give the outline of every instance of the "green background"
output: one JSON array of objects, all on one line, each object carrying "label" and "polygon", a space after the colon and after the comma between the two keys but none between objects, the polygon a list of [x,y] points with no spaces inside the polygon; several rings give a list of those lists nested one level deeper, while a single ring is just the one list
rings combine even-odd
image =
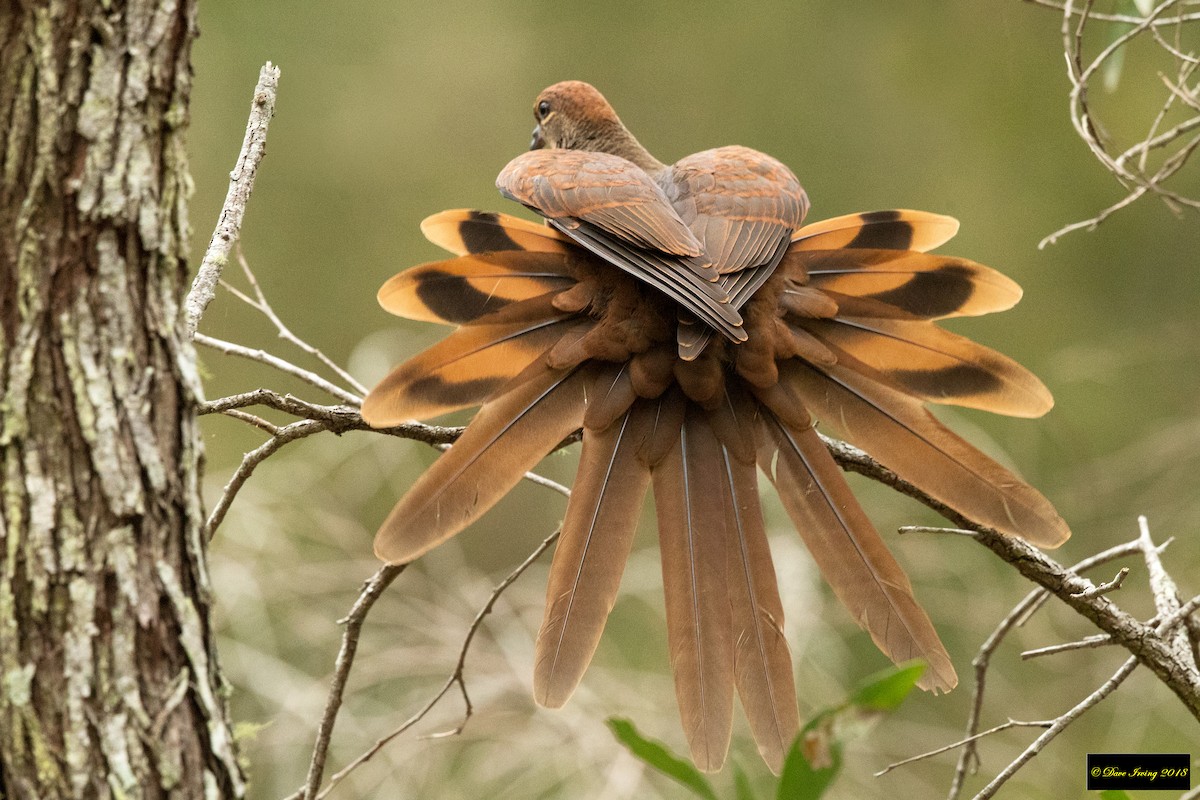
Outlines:
[{"label": "green background", "polygon": [[[903,206],[954,215],[963,229],[943,250],[997,267],[1023,285],[1026,298],[1012,311],[950,326],[1019,359],[1045,380],[1058,404],[1043,420],[1012,420],[964,410],[942,414],[956,430],[1015,467],[1056,503],[1075,535],[1055,556],[1068,564],[1137,535],[1136,515],[1147,514],[1155,538],[1178,537],[1165,556],[1186,597],[1200,590],[1200,418],[1198,414],[1200,231],[1195,212],[1177,218],[1152,198],[1039,252],[1038,240],[1066,223],[1088,218],[1123,195],[1070,128],[1058,13],[1019,2],[538,3],[202,2],[191,126],[193,255],[198,264],[225,194],[259,67],[269,59],[283,68],[278,107],[241,240],[273,307],[295,331],[371,386],[393,364],[437,339],[445,329],[390,318],[374,302],[376,287],[401,268],[441,257],[417,230],[421,218],[448,207],[517,211],[494,191],[494,175],[528,144],[533,97],[550,82],[578,77],[599,86],[647,147],[666,162],[705,148],[738,142],[770,153],[794,168],[814,202],[810,218]],[[259,469],[216,536],[212,553],[223,657],[238,719],[263,725],[246,746],[255,798],[283,797],[301,785],[346,610],[376,565],[369,550],[374,528],[435,453],[417,443],[359,433],[295,443]],[[532,644],[541,616],[546,558],[502,597],[467,659],[466,679],[476,711],[461,737],[420,738],[455,726],[462,715],[458,691],[334,792],[334,797],[680,797],[681,790],[645,773],[613,740],[602,720],[617,713],[684,752],[668,669],[654,533],[648,518],[595,665],[564,711],[539,710],[530,699]],[[495,584],[558,524],[565,501],[546,489],[523,485],[479,523],[402,575],[368,620],[330,760],[336,770],[418,709],[452,671],[466,627]],[[946,697],[919,695],[851,745],[834,797],[945,795],[954,758],[946,755],[873,779],[885,764],[959,738],[970,703],[971,657],[992,628],[1030,588],[1014,571],[965,538],[891,535],[899,524],[938,524],[936,515],[855,477],[863,504],[905,564],[960,673],[961,687]],[[824,587],[771,492],[764,491],[804,714],[830,702],[886,662]],[[1199,739],[1194,722],[1166,690],[1142,671],[1014,779],[1013,797],[1082,795],[1086,751],[1181,751]],[[1123,653],[1100,648],[1022,663],[1019,649],[1074,639],[1091,632],[1083,620],[1052,604],[1018,632],[994,659],[983,723],[1054,717],[1114,672]],[[1131,50],[1116,93],[1093,92],[1107,135],[1128,145],[1148,126],[1164,95],[1157,71],[1172,69],[1150,47]],[[264,386],[325,403],[333,400],[262,367],[206,351],[201,354],[210,398]],[[312,364],[277,338],[264,319],[224,293],[205,316],[202,331]],[[231,419],[205,421],[210,506],[243,454],[264,436]],[[1025,729],[986,740],[976,790],[1035,736]],[[1144,617],[1153,613],[1142,565],[1131,559],[1134,572],[1115,601]],[[731,756],[762,780],[768,776],[739,717]],[[544,472],[569,482],[574,452],[548,458]],[[1178,190],[1200,196],[1195,167],[1179,175]]]}]

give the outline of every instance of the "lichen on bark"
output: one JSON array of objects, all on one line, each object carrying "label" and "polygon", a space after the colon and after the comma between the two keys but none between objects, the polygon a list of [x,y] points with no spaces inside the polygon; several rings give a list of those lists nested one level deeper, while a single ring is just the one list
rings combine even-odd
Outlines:
[{"label": "lichen on bark", "polygon": [[191,82],[190,50],[196,33],[196,0],[33,0],[0,5],[0,394],[0,796],[17,798],[166,797],[242,798],[245,792],[213,641],[200,486],[202,452],[195,412],[198,396],[195,357],[180,314],[186,274],[188,176],[185,143]]}]

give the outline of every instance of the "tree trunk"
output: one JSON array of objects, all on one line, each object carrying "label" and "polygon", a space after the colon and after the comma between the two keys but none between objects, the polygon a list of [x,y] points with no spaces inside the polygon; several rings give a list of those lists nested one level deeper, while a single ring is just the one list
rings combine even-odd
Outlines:
[{"label": "tree trunk", "polygon": [[191,82],[190,49],[197,32],[195,0],[0,0],[0,449],[0,798],[225,798],[245,795],[209,622],[211,603],[200,493],[201,447],[195,411],[199,393],[193,348],[185,336],[180,310],[186,275],[188,175],[184,144]]}]

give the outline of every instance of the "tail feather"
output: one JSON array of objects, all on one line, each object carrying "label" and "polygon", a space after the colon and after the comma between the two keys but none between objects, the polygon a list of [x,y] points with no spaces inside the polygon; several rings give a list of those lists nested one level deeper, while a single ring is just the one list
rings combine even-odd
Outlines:
[{"label": "tail feather", "polygon": [[910,319],[938,319],[963,316],[975,316],[1009,309],[1021,299],[1022,291],[1016,283],[997,271],[969,260],[909,251],[864,249],[811,252],[790,251],[783,264],[784,270],[806,272],[809,285],[824,292],[835,301],[842,315]]},{"label": "tail feather", "polygon": [[794,248],[804,250],[827,250],[868,248],[925,251],[932,250],[952,238],[958,232],[959,222],[951,217],[915,210],[888,210],[850,214],[816,222],[801,228],[793,234]]},{"label": "tail feather", "polygon": [[[772,412],[763,416],[764,434],[760,462],[774,484],[787,511],[826,580],[857,622],[867,630],[880,650],[896,663],[916,657],[924,659],[930,667],[918,685],[925,689],[947,691],[955,686],[958,680],[948,655],[929,619],[913,595],[910,582],[851,493],[843,475],[812,427],[797,429],[781,422]],[[770,461],[776,451],[778,455],[772,470]]]},{"label": "tail feather", "polygon": [[835,320],[809,320],[801,326],[838,350],[877,370],[910,395],[929,402],[958,405],[1019,417],[1039,417],[1049,411],[1054,403],[1051,394],[1037,377],[1012,359],[964,337],[948,332],[929,322],[858,318],[840,316]]},{"label": "tail feather", "polygon": [[780,773],[786,754],[799,729],[796,691],[790,652],[783,632],[784,614],[762,515],[757,483],[755,434],[757,415],[747,412],[751,402],[727,395],[727,402],[708,417],[720,444],[719,470],[728,542],[727,548],[729,592],[733,627],[735,684],[760,753],[773,772]]},{"label": "tail feather", "polygon": [[485,403],[461,437],[424,473],[390,513],[375,538],[375,554],[382,560],[392,564],[410,562],[463,529],[493,506],[558,443],[582,426],[588,384],[595,378],[591,369],[552,370],[539,359],[512,381],[509,389]]},{"label": "tail feather", "polygon": [[576,321],[561,314],[538,322],[463,328],[393,369],[364,399],[361,412],[368,424],[377,427],[392,426],[411,419],[427,419],[452,411],[481,404],[556,343]]},{"label": "tail feather", "polygon": [[847,441],[868,450],[875,459],[928,494],[975,521],[1040,546],[1056,547],[1069,537],[1069,529],[1053,507],[1040,493],[957,436],[933,417],[920,402],[888,384],[886,377],[844,355],[840,364],[818,370],[795,359],[781,366],[779,390],[794,393],[795,402],[806,404],[817,417]]},{"label": "tail feather", "polygon": [[425,264],[397,274],[383,284],[376,296],[380,305],[390,313],[413,320],[457,325],[490,323],[486,316],[520,301],[568,289],[576,283],[569,258],[561,254],[518,251],[472,255]]},{"label": "tail feather", "polygon": [[615,600],[624,567],[629,555],[650,476],[649,468],[637,459],[637,448],[651,420],[645,408],[629,409],[617,422],[600,430],[585,429],[580,464],[550,571],[544,620],[537,638],[535,654],[534,697],[540,705],[560,708],[574,692],[592,658]]},{"label": "tail feather", "polygon": [[653,470],[670,652],[682,722],[694,762],[702,771],[716,771],[724,763],[731,735],[734,657],[727,554],[728,540],[720,470],[721,447],[703,415],[688,412],[676,444]]},{"label": "tail feather", "polygon": [[442,211],[425,219],[421,224],[421,230],[429,241],[457,255],[491,252],[524,250],[536,252],[569,253],[577,249],[569,239],[546,225],[532,222],[506,214],[464,209]]}]

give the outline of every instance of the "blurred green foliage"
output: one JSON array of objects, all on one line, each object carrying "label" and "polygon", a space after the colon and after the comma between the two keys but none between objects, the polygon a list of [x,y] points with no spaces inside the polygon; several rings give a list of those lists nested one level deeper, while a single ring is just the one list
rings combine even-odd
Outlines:
[{"label": "blurred green foliage", "polygon": [[[848,734],[862,734],[864,721],[875,722],[887,712],[894,711],[914,689],[926,667],[923,662],[908,662],[882,671],[866,678],[842,704],[822,709],[806,722],[792,743],[773,791],[760,796],[773,796],[778,800],[818,800],[827,792],[843,766],[843,746]],[[680,757],[660,742],[644,737],[630,720],[610,717],[608,724],[614,735],[639,760],[685,787],[695,796],[707,800],[717,800],[718,794],[710,780],[685,759]],[[736,800],[752,800],[756,795],[748,776],[735,761],[732,767]]]},{"label": "blurred green foliage", "polygon": [[[494,175],[528,144],[535,93],[553,81],[576,77],[596,84],[648,147],[666,161],[719,144],[740,143],[769,152],[794,168],[814,202],[810,219],[888,207],[924,208],[960,218],[962,233],[943,250],[1000,268],[1026,288],[1025,300],[1013,311],[952,326],[1032,367],[1054,391],[1058,405],[1044,420],[1009,420],[966,411],[943,414],[958,431],[1015,466],[1057,504],[1076,535],[1056,556],[1069,563],[1136,535],[1136,515],[1148,514],[1155,538],[1178,537],[1165,556],[1185,594],[1200,591],[1200,403],[1200,225],[1148,199],[1042,252],[1035,245],[1045,234],[1115,202],[1120,191],[1069,128],[1058,14],[1023,3],[710,2],[570,4],[545,2],[341,3],[204,0],[191,125],[193,250],[197,264],[223,199],[259,66],[269,59],[283,68],[278,109],[242,237],[246,253],[275,308],[294,330],[371,385],[394,363],[439,338],[441,329],[390,318],[373,301],[377,285],[404,267],[441,256],[417,230],[425,215],[456,206],[514,211],[493,189]],[[213,554],[224,658],[239,719],[271,724],[246,743],[256,799],[283,797],[301,784],[343,616],[373,565],[369,546],[375,525],[435,453],[415,443],[354,433],[291,445],[259,470],[218,533]],[[566,710],[538,710],[529,697],[532,640],[540,620],[544,565],[535,568],[503,597],[467,662],[475,713],[462,736],[445,739],[400,738],[347,783],[334,797],[668,797],[606,733],[604,718],[622,715],[676,747],[682,742],[668,675],[653,530],[644,531],[595,665]],[[523,486],[483,521],[403,575],[370,617],[330,762],[336,769],[414,712],[452,669],[463,632],[495,583],[556,525],[564,510],[560,496]],[[768,509],[805,714],[886,663],[822,585],[773,498]],[[1029,588],[1015,573],[967,540],[913,536],[891,540],[964,677],[979,642]],[[1086,751],[1177,750],[1197,740],[1195,724],[1149,676],[1138,675],[1013,780],[1013,796],[1036,798],[1080,794]],[[882,765],[959,738],[970,699],[968,685],[945,697],[915,696],[868,737],[847,744],[834,797],[943,795],[953,754],[872,778]],[[1088,627],[1064,609],[1049,607],[995,658],[985,722],[1060,714],[1118,667],[1122,654],[1094,649],[1021,664],[1017,650],[1082,636]],[[1148,51],[1129,50],[1116,94],[1094,98],[1113,136],[1137,136],[1156,112],[1157,64]],[[210,397],[267,386],[326,403],[316,392],[234,359],[202,352]],[[201,330],[295,358],[260,318],[225,294],[210,308]],[[206,420],[210,499],[261,433],[228,419]],[[885,489],[854,479],[881,531],[938,518]],[[982,781],[1025,747],[1030,735],[1017,730],[983,743]],[[1138,614],[1153,613],[1145,588],[1125,588],[1115,600]],[[417,734],[454,727],[460,709],[446,705]],[[736,734],[734,758],[759,767],[743,724]],[[573,454],[549,458],[546,473],[569,481]],[[1179,186],[1200,195],[1196,169]]]}]

